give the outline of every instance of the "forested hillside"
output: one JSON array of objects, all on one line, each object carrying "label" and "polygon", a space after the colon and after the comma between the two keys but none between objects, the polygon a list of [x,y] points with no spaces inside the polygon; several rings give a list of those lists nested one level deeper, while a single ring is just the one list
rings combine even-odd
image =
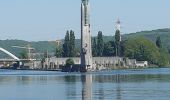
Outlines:
[{"label": "forested hillside", "polygon": [[[162,43],[164,47],[168,48],[168,49],[170,53],[170,29],[156,29],[158,30],[147,31],[143,31],[134,33],[126,34],[122,35],[122,39],[125,40],[129,39],[130,38],[140,37],[144,37],[154,42],[155,42],[157,37],[160,36]],[[104,36],[104,41],[106,42],[115,40],[114,39],[114,37],[112,36]]]},{"label": "forested hillside", "polygon": [[[16,55],[19,56],[20,56],[20,53],[24,50],[22,49],[14,48],[11,46],[27,46],[28,44],[32,47],[35,48],[35,52],[42,53],[46,52],[47,50],[51,53],[54,53],[56,48],[56,44],[53,40],[53,42],[46,41],[32,42],[31,42],[20,40],[0,40],[0,47],[4,48]],[[157,37],[160,36],[162,43],[164,47],[168,48],[168,49],[170,53],[170,29],[157,29],[159,30],[145,31],[139,32],[127,34],[122,35],[122,39],[125,40],[129,39],[130,38],[140,37],[144,37],[154,42],[155,43]],[[112,41],[114,40],[114,36],[105,36],[103,38],[104,42]],[[76,47],[79,48],[80,46],[80,39],[78,39],[74,42],[76,42]],[[1,52],[0,51],[0,56],[2,57],[5,55]],[[114,33],[112,34],[114,35]]]},{"label": "forested hillside", "polygon": [[[47,49],[49,53],[54,52],[55,52],[56,44],[55,42],[44,41],[34,42],[29,42],[21,40],[0,40],[0,47],[1,47],[9,51],[19,57],[21,52],[22,52],[26,49],[15,48],[11,46],[16,46],[27,47],[25,46],[29,45],[34,48],[35,48],[35,51],[33,52],[38,53],[43,53],[47,51]],[[7,54],[5,54],[1,52],[0,53],[1,58],[5,56]]]}]

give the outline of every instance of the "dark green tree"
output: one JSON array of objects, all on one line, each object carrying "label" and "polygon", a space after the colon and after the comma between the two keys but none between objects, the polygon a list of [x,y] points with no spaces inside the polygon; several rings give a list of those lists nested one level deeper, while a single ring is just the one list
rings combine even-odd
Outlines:
[{"label": "dark green tree", "polygon": [[100,56],[100,58],[103,54],[104,45],[103,38],[102,31],[100,31],[98,32],[97,41],[97,56]]},{"label": "dark green tree", "polygon": [[44,53],[44,58],[49,58],[49,53],[47,49]]},{"label": "dark green tree", "polygon": [[116,30],[115,35],[115,40],[116,42],[120,42],[121,41],[121,37],[120,32],[119,30]]},{"label": "dark green tree", "polygon": [[75,42],[75,38],[74,31],[71,30],[70,32],[70,36],[69,47],[70,52],[69,57],[75,57],[76,55],[76,51]]},{"label": "dark green tree", "polygon": [[91,39],[93,40],[92,43],[92,53],[93,57],[96,57],[97,55],[97,49],[96,38]]},{"label": "dark green tree", "polygon": [[66,66],[74,65],[74,60],[72,59],[67,59],[66,62]]},{"label": "dark green tree", "polygon": [[70,43],[70,36],[69,31],[67,31],[65,37],[63,47],[63,57],[69,57],[70,51],[70,45],[69,47]]},{"label": "dark green tree", "polygon": [[158,48],[162,48],[162,42],[160,36],[158,36],[156,40],[156,44]]},{"label": "dark green tree", "polygon": [[[121,41],[120,44],[120,55],[121,57],[125,57],[124,50],[125,52],[125,45],[126,39],[125,41]],[[114,48],[114,50],[115,50],[115,49]]]},{"label": "dark green tree", "polygon": [[167,67],[165,66],[169,64],[169,59],[168,50],[164,48],[162,48],[158,51],[160,51],[160,56],[158,62],[159,66],[162,67]]},{"label": "dark green tree", "polygon": [[104,44],[103,56],[114,56],[114,46],[112,41],[110,41]]},{"label": "dark green tree", "polygon": [[115,50],[116,56],[120,56],[121,54],[121,49],[120,44],[121,46],[120,41],[121,43],[121,38],[120,31],[118,30],[116,30],[115,35],[115,42],[116,46]]}]

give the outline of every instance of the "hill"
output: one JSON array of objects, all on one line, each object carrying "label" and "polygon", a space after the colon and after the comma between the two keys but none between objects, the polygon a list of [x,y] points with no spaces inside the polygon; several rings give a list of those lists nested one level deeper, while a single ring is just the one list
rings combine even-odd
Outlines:
[{"label": "hill", "polygon": [[[48,42],[50,41],[46,41],[30,42],[22,40],[0,40],[0,47],[1,47],[7,50],[15,55],[19,57],[21,52],[23,52],[24,49],[14,48],[11,46],[23,46],[21,47],[29,45],[34,48],[35,48],[35,52],[37,53],[37,52],[42,54],[43,53],[47,51],[51,53],[55,51],[56,45],[57,44],[53,41]],[[1,52],[0,53],[0,58],[2,58],[6,56],[7,55]]]},{"label": "hill", "polygon": [[[29,44],[30,45],[34,48],[35,48],[35,52],[42,53],[46,52],[47,50],[51,53],[54,53],[55,51],[56,45],[55,41],[45,41],[31,42],[20,40],[0,40],[0,47],[4,48],[17,56],[20,56],[20,54],[23,50],[24,49],[12,48],[12,46],[25,46]],[[154,43],[155,41],[157,36],[160,36],[164,47],[168,48],[168,49],[170,53],[170,29],[156,29],[158,30],[147,31],[143,31],[134,33],[126,34],[122,35],[122,39],[125,40],[131,38],[140,37],[144,37],[149,39],[153,41]],[[114,36],[104,36],[104,42],[112,41],[114,40]],[[76,42],[77,49],[78,48],[80,47],[80,39],[77,39]],[[5,56],[1,51],[0,53],[0,58]]]},{"label": "hill", "polygon": [[138,32],[129,34],[123,35],[123,38],[126,39],[136,37],[144,37],[149,39],[153,41],[154,42],[155,42],[157,37],[160,36],[164,47],[166,47],[170,49],[170,41],[169,43],[170,39],[170,29],[157,29],[159,30],[146,31]]},{"label": "hill", "polygon": [[[130,38],[140,37],[144,37],[154,42],[155,42],[157,37],[160,36],[162,41],[163,46],[167,48],[168,48],[168,49],[170,53],[170,29],[166,28],[167,29],[160,29],[148,31],[143,31],[134,33],[126,34],[122,35],[122,40],[126,40]],[[113,41],[114,40],[114,36],[104,36],[104,40],[105,42],[109,41]]]}]

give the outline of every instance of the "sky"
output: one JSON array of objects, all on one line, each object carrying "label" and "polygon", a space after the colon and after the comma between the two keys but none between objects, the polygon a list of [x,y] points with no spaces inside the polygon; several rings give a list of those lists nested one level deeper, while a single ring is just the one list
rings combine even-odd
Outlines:
[{"label": "sky", "polygon": [[[74,30],[76,38],[80,38],[80,8],[81,0],[0,0],[0,40],[11,39],[17,39],[31,41],[45,41],[43,40],[51,41],[59,39],[63,39],[67,30]],[[122,26],[121,29],[122,34],[125,34],[139,31],[150,30],[165,28],[170,28],[170,14],[169,12],[170,8],[169,3],[170,5],[170,0],[90,0],[90,5],[91,5],[90,9],[91,31],[92,36],[97,36],[98,31],[102,31],[104,35],[110,36],[111,35],[113,36],[115,32],[115,24],[117,19],[119,18]]]}]

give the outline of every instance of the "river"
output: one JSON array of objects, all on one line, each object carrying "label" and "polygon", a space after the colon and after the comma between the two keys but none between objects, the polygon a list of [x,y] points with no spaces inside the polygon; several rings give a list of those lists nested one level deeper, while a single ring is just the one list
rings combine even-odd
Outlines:
[{"label": "river", "polygon": [[170,96],[170,68],[160,68],[158,69],[147,69],[125,70],[121,70],[105,71],[86,73],[80,74],[82,73],[66,73],[51,71],[35,71],[13,70],[0,70],[0,100],[169,100]]}]

